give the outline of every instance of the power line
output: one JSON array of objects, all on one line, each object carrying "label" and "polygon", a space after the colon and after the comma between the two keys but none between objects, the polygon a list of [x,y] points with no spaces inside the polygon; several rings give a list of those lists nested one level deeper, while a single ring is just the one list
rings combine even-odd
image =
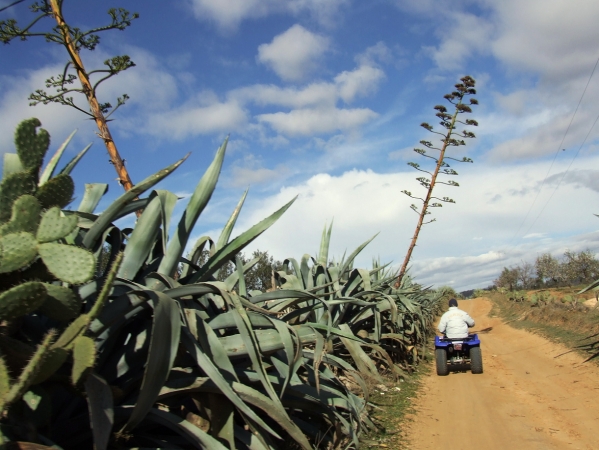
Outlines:
[{"label": "power line", "polygon": [[525,234],[526,236],[543,212],[553,196],[561,184],[571,167],[574,161],[577,157],[580,151],[585,144],[588,138],[596,124],[599,120],[599,116],[598,114],[591,127],[588,132],[583,142],[579,147],[574,157],[571,161],[568,167],[562,176],[557,185],[553,191],[545,204],[526,232]]},{"label": "power line", "polygon": [[[562,148],[563,144],[579,108],[586,93],[587,89],[599,63],[599,56],[591,73],[575,110],[572,116],[567,128],[557,149],[551,164],[539,188],[536,193],[535,197],[524,219],[518,228],[511,241],[513,242],[516,238],[529,216],[550,173],[559,152]],[[538,216],[533,223],[534,224],[538,218]],[[542,208],[544,209],[546,205]]]}]

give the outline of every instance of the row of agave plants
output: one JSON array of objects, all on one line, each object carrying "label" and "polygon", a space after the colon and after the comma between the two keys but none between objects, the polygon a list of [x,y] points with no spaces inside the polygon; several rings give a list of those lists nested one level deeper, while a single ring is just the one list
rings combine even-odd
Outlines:
[{"label": "row of agave plants", "polygon": [[[153,187],[182,164],[183,159],[151,176],[117,198],[99,214],[94,211],[107,190],[106,184],[87,184],[79,206],[68,210],[75,188],[69,174],[87,148],[58,171],[58,164],[69,140],[43,166],[50,139],[36,118],[21,123],[15,134],[16,154],[6,153],[0,195],[0,440],[25,448],[35,442],[37,448],[197,448],[204,449],[358,448],[360,433],[376,426],[369,416],[368,383],[384,376],[405,376],[419,360],[439,304],[437,293],[420,289],[406,277],[400,289],[393,289],[394,273],[376,262],[370,270],[353,268],[354,259],[369,241],[338,262],[330,262],[328,251],[332,227],[325,228],[318,256],[285,260],[286,269],[275,273],[276,288],[269,292],[247,291],[243,276],[257,261],[242,264],[239,253],[278,219],[291,206],[293,200],[234,239],[230,238],[245,197],[245,192],[219,237],[188,242],[195,224],[215,189],[226,151],[226,139],[200,181],[178,223],[170,226],[177,195]],[[133,228],[120,229],[115,223],[120,219],[143,209]],[[238,267],[225,281],[217,281],[219,271],[232,260]]]}]

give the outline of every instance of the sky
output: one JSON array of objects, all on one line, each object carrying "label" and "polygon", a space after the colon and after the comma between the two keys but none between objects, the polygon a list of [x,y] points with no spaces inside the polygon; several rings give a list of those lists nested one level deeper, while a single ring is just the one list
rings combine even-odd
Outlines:
[{"label": "sky", "polygon": [[[183,197],[175,211],[178,215],[227,134],[230,138],[223,170],[212,200],[195,227],[194,238],[207,235],[216,239],[246,188],[249,193],[233,235],[240,234],[298,195],[297,200],[281,219],[247,248],[247,253],[259,248],[279,260],[317,254],[323,229],[333,222],[330,256],[338,260],[378,233],[356,260],[356,267],[370,268],[373,258],[400,267],[418,220],[403,189],[424,197],[425,191],[414,178],[423,175],[406,164],[413,161],[430,170],[427,160],[413,151],[423,139],[438,143],[437,137],[419,126],[426,121],[439,130],[434,105],[449,105],[443,97],[465,74],[475,78],[479,105],[466,117],[477,120],[476,138],[451,151],[449,156],[473,158],[474,163],[451,163],[460,187],[438,186],[434,196],[454,198],[455,203],[431,210],[435,221],[422,227],[409,272],[421,285],[450,286],[458,290],[488,287],[504,268],[532,261],[543,252],[559,257],[567,250],[599,252],[599,141],[599,70],[594,71],[599,57],[599,2],[588,0],[230,0],[114,0],[100,2],[64,0],[64,14],[68,23],[84,30],[109,24],[108,7],[122,7],[141,16],[124,31],[104,31],[97,49],[80,53],[87,70],[101,69],[105,59],[127,54],[137,65],[100,85],[99,101],[114,103],[125,92],[131,99],[112,116],[109,129],[135,183],[192,152],[188,160],[159,186]],[[29,106],[28,94],[44,87],[45,80],[62,72],[68,57],[64,49],[39,37],[0,46],[0,153],[14,152],[13,133],[20,120],[37,116],[52,136],[51,150],[55,150],[75,128],[77,132],[66,153],[72,156],[90,142],[94,145],[73,173],[80,198],[84,183],[103,182],[111,186],[100,210],[122,192],[92,122],[73,108],[57,104]],[[14,18],[23,26],[34,18],[27,1],[0,12],[0,20]],[[44,32],[54,25],[46,18],[31,30]],[[0,0],[0,8],[13,2]]]}]

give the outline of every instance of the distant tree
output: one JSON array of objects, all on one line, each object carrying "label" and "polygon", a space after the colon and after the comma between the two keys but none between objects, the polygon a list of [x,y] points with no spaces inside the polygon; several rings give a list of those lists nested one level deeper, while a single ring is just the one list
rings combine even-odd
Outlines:
[{"label": "distant tree", "polygon": [[[123,30],[130,26],[132,21],[140,16],[136,13],[132,14],[122,8],[111,8],[107,11],[112,21],[107,25],[84,31],[67,23],[63,13],[63,0],[43,0],[32,3],[29,9],[37,16],[23,28],[19,27],[15,19],[11,19],[0,21],[0,41],[8,45],[13,39],[26,40],[31,37],[44,37],[46,41],[56,43],[64,47],[68,55],[68,59],[62,72],[46,80],[45,87],[55,91],[50,93],[38,88],[29,98],[31,106],[39,104],[58,103],[75,108],[94,120],[99,131],[98,135],[104,142],[112,164],[117,172],[119,184],[129,191],[133,185],[127,170],[110,133],[107,118],[130,98],[125,94],[118,98],[116,107],[109,103],[100,103],[97,97],[98,86],[103,82],[121,72],[135,66],[128,55],[115,56],[104,61],[105,68],[88,71],[85,67],[80,54],[83,49],[93,51],[100,41],[99,32],[113,29]],[[45,18],[50,18],[58,24],[49,30],[39,32],[35,26]],[[89,109],[76,102],[71,94],[84,94]],[[78,78],[81,87],[72,86]],[[22,2],[16,1],[11,6]]]},{"label": "distant tree", "polygon": [[524,289],[529,289],[534,287],[535,283],[535,273],[534,266],[530,263],[523,261],[521,266],[519,266],[516,268],[520,285]]},{"label": "distant tree", "polygon": [[273,270],[282,270],[282,263],[279,261],[275,261],[273,257],[269,255],[267,251],[256,250],[252,254],[251,260],[259,258],[258,262],[245,275],[246,286],[248,290],[259,290],[265,292],[272,289]]},{"label": "distant tree", "polygon": [[599,277],[599,262],[595,257],[593,253],[589,250],[582,251],[578,253],[567,250],[564,254],[564,260],[562,264],[562,271],[564,278],[569,285],[580,283],[589,282]]},{"label": "distant tree", "polygon": [[[421,202],[423,206],[419,207],[412,203],[411,207],[419,216],[415,230],[406,255],[398,275],[395,287],[398,288],[407,269],[421,229],[423,225],[433,222],[434,218],[426,222],[424,220],[426,216],[430,214],[429,208],[440,207],[445,203],[456,203],[453,199],[446,197],[436,197],[432,195],[436,184],[443,184],[456,187],[460,185],[453,180],[441,181],[437,179],[439,175],[454,176],[459,174],[449,166],[447,160],[459,162],[474,162],[469,157],[457,158],[448,154],[451,148],[466,145],[465,139],[474,138],[475,134],[465,129],[457,131],[458,124],[477,127],[478,123],[470,118],[463,121],[459,119],[460,114],[471,113],[472,110],[470,106],[479,104],[476,99],[470,98],[468,106],[465,101],[468,96],[476,94],[475,81],[470,75],[460,78],[461,82],[455,85],[455,90],[443,97],[453,106],[453,111],[450,115],[444,105],[438,105],[433,108],[437,111],[436,116],[441,119],[440,125],[445,129],[440,132],[435,130],[427,122],[420,125],[428,131],[441,137],[441,145],[438,147],[430,141],[424,140],[419,141],[427,150],[416,148],[413,150],[424,157],[433,160],[435,165],[431,172],[422,168],[415,162],[408,162],[413,168],[430,176],[430,178],[423,176],[416,179],[427,190],[424,198],[417,196],[406,190],[402,191],[406,195]],[[432,151],[432,155],[427,154],[427,151]]]},{"label": "distant tree", "polygon": [[[280,261],[275,261],[273,257],[269,255],[267,251],[256,250],[252,254],[251,258],[246,257],[243,253],[238,254],[244,266],[258,257],[258,262],[244,274],[244,278],[247,291],[258,290],[265,292],[272,289],[272,280],[273,270],[284,270],[283,265]],[[216,278],[219,281],[224,281],[237,269],[234,261],[230,261],[221,267]],[[210,253],[208,250],[204,250],[201,255],[198,264],[200,267],[209,259]]]},{"label": "distant tree", "polygon": [[435,290],[441,295],[441,298],[448,300],[452,298],[459,299],[465,298],[452,287],[450,286],[442,286]]},{"label": "distant tree", "polygon": [[562,280],[562,271],[560,267],[560,263],[558,259],[554,257],[549,253],[544,253],[535,259],[535,268],[537,277],[540,282],[544,284],[550,283],[556,285]]},{"label": "distant tree", "polygon": [[500,275],[494,282],[495,286],[499,288],[505,288],[512,291],[517,287],[519,279],[519,268],[511,268],[504,267]]}]

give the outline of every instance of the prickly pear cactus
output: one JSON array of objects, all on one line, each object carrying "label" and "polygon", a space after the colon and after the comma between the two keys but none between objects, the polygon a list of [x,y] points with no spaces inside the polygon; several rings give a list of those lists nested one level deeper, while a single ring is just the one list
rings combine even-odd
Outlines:
[{"label": "prickly pear cactus", "polygon": [[41,122],[36,118],[31,118],[20,123],[15,133],[15,144],[20,161],[25,169],[36,169],[42,166],[44,157],[49,147],[50,141],[50,136],[46,130],[41,129],[36,134],[36,128],[41,127]]},{"label": "prickly pear cactus", "polygon": [[87,282],[93,277],[96,265],[95,256],[87,250],[68,243],[79,222],[76,216],[63,213],[60,209],[69,204],[73,196],[74,186],[71,177],[64,173],[48,179],[42,185],[38,180],[50,141],[49,133],[39,128],[41,124],[36,118],[21,122],[15,133],[16,154],[6,153],[3,177],[0,183],[0,320],[12,321],[35,311],[57,321],[64,322],[71,320],[81,314],[82,301],[72,286]]}]

